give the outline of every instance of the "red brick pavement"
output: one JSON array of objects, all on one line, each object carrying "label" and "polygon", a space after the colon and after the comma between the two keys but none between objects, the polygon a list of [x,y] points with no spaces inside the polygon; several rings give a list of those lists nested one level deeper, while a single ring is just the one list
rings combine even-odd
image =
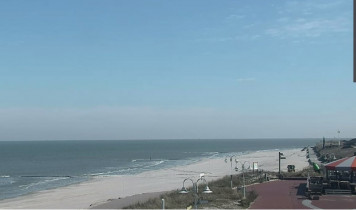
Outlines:
[{"label": "red brick pavement", "polygon": [[356,195],[322,195],[319,200],[312,200],[311,204],[317,207],[324,209],[356,209]]},{"label": "red brick pavement", "polygon": [[306,180],[282,180],[280,181],[273,181],[255,185],[250,186],[246,189],[250,190],[254,190],[257,192],[258,196],[254,203],[249,207],[252,209],[306,209],[302,202],[305,198],[304,193]]},{"label": "red brick pavement", "polygon": [[253,209],[309,209],[301,203],[303,202],[311,204],[310,208],[317,207],[315,208],[330,209],[356,209],[356,195],[322,195],[319,200],[308,200],[304,195],[305,190],[306,182],[305,180],[279,180],[253,185],[248,187],[247,190],[255,190],[258,194],[257,198],[250,208]]}]

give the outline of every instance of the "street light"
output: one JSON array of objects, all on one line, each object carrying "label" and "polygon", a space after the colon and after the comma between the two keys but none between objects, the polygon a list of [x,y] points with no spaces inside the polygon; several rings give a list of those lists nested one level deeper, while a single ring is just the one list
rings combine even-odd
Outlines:
[{"label": "street light", "polygon": [[[233,189],[232,176],[232,161],[234,156],[235,158],[236,156],[237,155],[233,155],[231,156],[227,156],[225,159],[225,163],[227,163],[227,158],[229,157],[231,165],[230,176],[231,189],[232,187]],[[236,160],[237,162],[236,158],[235,159],[236,164],[237,163]],[[237,169],[235,166],[235,171]]]},{"label": "street light", "polygon": [[198,194],[199,192],[198,187],[198,183],[199,181],[203,181],[206,185],[206,186],[202,192],[204,194],[208,194],[213,193],[210,189],[208,185],[208,183],[204,177],[205,176],[200,176],[200,178],[196,181],[195,182],[190,178],[188,178],[184,179],[183,183],[183,187],[182,188],[179,192],[181,194],[185,194],[189,193],[189,192],[184,185],[187,180],[190,180],[192,182],[193,186],[194,201],[195,209],[197,209],[198,201],[199,197]]},{"label": "street light", "polygon": [[250,169],[250,162],[248,161],[244,161],[244,163],[238,161],[235,163],[239,162],[241,165],[243,177],[243,187],[242,185],[243,189],[243,199],[246,199],[246,195],[245,184],[245,179],[244,175],[245,167],[246,162],[248,162],[248,168],[246,169]]}]

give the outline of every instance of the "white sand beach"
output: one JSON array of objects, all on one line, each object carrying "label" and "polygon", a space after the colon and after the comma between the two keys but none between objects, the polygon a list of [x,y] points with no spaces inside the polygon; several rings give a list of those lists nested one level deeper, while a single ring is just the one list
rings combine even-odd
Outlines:
[{"label": "white sand beach", "polygon": [[[114,199],[123,198],[134,195],[146,193],[159,192],[180,189],[185,178],[190,177],[199,178],[199,173],[205,173],[205,176],[208,181],[220,178],[226,175],[230,175],[230,162],[225,163],[225,158],[216,158],[212,159],[206,159],[189,165],[166,169],[145,172],[135,175],[124,175],[105,177],[99,177],[87,182],[60,188],[40,192],[12,199],[0,201],[0,208],[20,208],[41,209],[58,208],[65,209],[69,208],[80,209],[85,209],[102,204]],[[274,171],[278,171],[278,152],[280,151],[284,153],[286,160],[282,160],[281,167],[283,171],[287,170],[287,165],[292,164],[296,166],[296,170],[301,170],[308,165],[305,152],[300,149],[279,150],[269,151],[260,151],[238,156],[236,158],[240,161],[258,162],[259,169]],[[240,164],[237,165],[240,169]]]}]

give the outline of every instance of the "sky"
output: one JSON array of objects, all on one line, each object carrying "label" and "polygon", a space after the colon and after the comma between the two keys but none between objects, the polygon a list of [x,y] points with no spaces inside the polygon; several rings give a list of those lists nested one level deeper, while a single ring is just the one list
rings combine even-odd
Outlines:
[{"label": "sky", "polygon": [[327,137],[356,138],[356,83],[353,83],[353,1],[349,0],[194,0],[63,0],[59,1],[37,0],[0,1],[0,140],[55,140],[152,139],[291,138],[318,138]]}]

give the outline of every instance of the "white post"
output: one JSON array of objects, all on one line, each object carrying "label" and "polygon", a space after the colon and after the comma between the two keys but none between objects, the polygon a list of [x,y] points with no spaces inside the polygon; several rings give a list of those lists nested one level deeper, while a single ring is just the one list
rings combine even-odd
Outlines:
[{"label": "white post", "polygon": [[244,163],[243,165],[243,172],[242,170],[243,174],[243,199],[246,199],[245,184],[245,180],[244,173]]},{"label": "white post", "polygon": [[165,199],[162,199],[162,209],[164,210],[165,208]]},{"label": "white post", "polygon": [[230,159],[231,166],[230,175],[231,189],[233,188],[232,177],[232,156]]}]

